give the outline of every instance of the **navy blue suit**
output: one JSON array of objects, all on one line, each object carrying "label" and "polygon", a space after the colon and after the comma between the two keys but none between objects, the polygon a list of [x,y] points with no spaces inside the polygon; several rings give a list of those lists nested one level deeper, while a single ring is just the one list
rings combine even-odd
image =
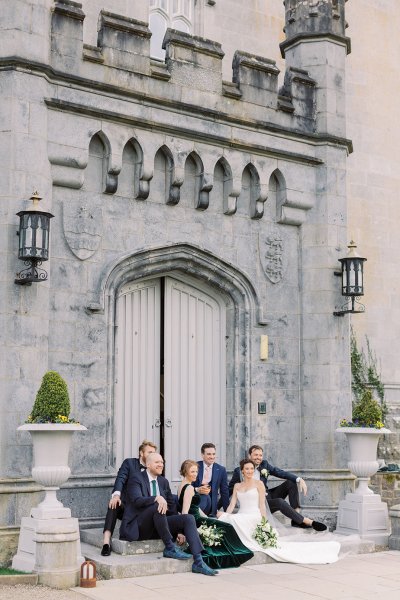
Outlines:
[{"label": "navy blue suit", "polygon": [[114,509],[108,508],[103,531],[110,531],[112,536],[114,531],[117,519],[122,520],[124,512],[124,507],[126,500],[126,484],[130,476],[145,469],[145,468],[140,462],[138,458],[126,458],[123,462],[117,474],[112,492],[120,491],[121,505]]},{"label": "navy blue suit", "polygon": [[168,480],[162,476],[156,477],[160,495],[164,497],[168,506],[167,514],[163,515],[158,512],[158,504],[151,492],[147,471],[134,473],[129,479],[126,486],[127,499],[123,518],[120,529],[120,539],[130,541],[161,538],[167,547],[179,533],[184,533],[192,554],[200,554],[203,548],[198,534],[194,516],[187,514],[181,515],[177,513],[176,502],[171,492]]},{"label": "navy blue suit", "polygon": [[[260,480],[264,484],[267,494],[267,499],[268,505],[272,513],[279,511],[290,519],[298,524],[303,523],[303,516],[294,509],[300,507],[298,490],[296,482],[297,478],[295,474],[283,470],[270,464],[267,460],[263,460],[257,469],[260,473]],[[229,492],[232,496],[234,485],[242,481],[242,475],[239,467],[235,467],[232,477],[229,483]],[[268,477],[271,475],[286,481],[282,484],[270,489],[268,487]],[[265,468],[267,475],[265,476],[261,473]],[[289,503],[284,500],[288,495]]]},{"label": "navy blue suit", "polygon": [[[226,510],[229,505],[229,492],[226,468],[214,462],[212,469],[211,490],[209,495],[201,495],[201,500],[200,507],[206,514],[214,516],[216,515],[218,507],[221,506]],[[198,461],[198,475],[196,480],[193,485],[196,488],[202,485],[204,465],[203,461]]]}]

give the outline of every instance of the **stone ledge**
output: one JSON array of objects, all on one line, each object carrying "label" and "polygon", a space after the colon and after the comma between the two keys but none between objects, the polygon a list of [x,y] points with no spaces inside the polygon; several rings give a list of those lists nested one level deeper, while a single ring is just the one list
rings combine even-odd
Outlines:
[{"label": "stone ledge", "polygon": [[38,585],[38,573],[24,573],[22,574],[0,575],[0,589],[1,591],[1,586],[5,585],[10,586],[22,584],[27,585]]}]

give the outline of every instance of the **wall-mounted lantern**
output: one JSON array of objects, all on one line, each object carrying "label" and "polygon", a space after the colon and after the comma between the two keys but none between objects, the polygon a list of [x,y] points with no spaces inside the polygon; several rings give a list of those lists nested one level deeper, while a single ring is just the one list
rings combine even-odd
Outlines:
[{"label": "wall-mounted lantern", "polygon": [[347,302],[337,311],[333,313],[336,316],[342,316],[348,313],[360,313],[365,312],[365,306],[356,300],[360,297],[364,295],[364,290],[363,267],[364,263],[367,259],[359,256],[355,250],[357,247],[353,240],[348,246],[349,251],[346,257],[339,259],[341,263],[342,268],[340,272],[335,272],[335,275],[340,276],[342,281],[342,295],[347,298]]},{"label": "wall-mounted lantern", "polygon": [[18,273],[14,283],[21,285],[30,285],[34,282],[38,282],[47,280],[47,272],[39,267],[43,261],[47,261],[49,257],[49,244],[50,220],[54,215],[40,210],[38,204],[41,199],[36,190],[30,198],[33,202],[33,206],[26,210],[16,213],[20,218],[19,229],[17,233],[19,237],[19,244],[18,259],[23,260],[27,268]]}]

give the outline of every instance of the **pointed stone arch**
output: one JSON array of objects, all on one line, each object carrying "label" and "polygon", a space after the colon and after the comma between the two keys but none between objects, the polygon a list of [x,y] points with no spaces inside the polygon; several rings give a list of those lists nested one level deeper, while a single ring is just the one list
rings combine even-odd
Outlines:
[{"label": "pointed stone arch", "polygon": [[269,191],[270,201],[274,207],[275,216],[274,216],[277,222],[280,222],[282,218],[282,211],[287,199],[286,181],[284,176],[280,169],[276,168],[271,174],[269,181]]},{"label": "pointed stone arch", "polygon": [[[226,371],[227,424],[230,433],[226,455],[230,457],[228,468],[233,468],[244,454],[250,442],[251,359],[251,333],[254,326],[265,325],[262,313],[258,292],[247,276],[233,265],[204,250],[188,244],[175,245],[144,250],[118,259],[105,270],[99,280],[94,302],[87,307],[89,312],[105,313],[108,336],[107,368],[108,376],[107,410],[109,415],[113,415],[114,404],[115,356],[114,340],[115,322],[115,306],[116,298],[121,287],[127,283],[153,277],[160,277],[174,274],[198,279],[217,292],[221,297],[225,298],[227,319],[226,328]],[[113,422],[108,423],[107,442],[111,465],[113,460]]]},{"label": "pointed stone arch", "polygon": [[[250,162],[245,167],[242,174],[242,184],[247,174],[249,181],[249,192],[247,193],[248,213],[251,219],[261,219],[264,213],[264,203],[268,197],[262,190],[259,173],[255,165]],[[242,189],[241,195],[244,195],[245,190]]]},{"label": "pointed stone arch", "polygon": [[223,173],[222,180],[222,200],[223,198],[222,209],[224,214],[229,215],[236,213],[237,192],[232,193],[233,191],[233,174],[232,169],[227,159],[222,156],[216,163],[214,169],[214,182],[217,179],[216,172],[219,166]]},{"label": "pointed stone arch", "polygon": [[[131,149],[130,161],[132,166],[131,197],[138,199],[144,200],[148,198],[150,186],[149,183],[151,176],[144,177],[143,170],[144,153],[140,144],[136,138],[131,137],[125,145],[122,153],[122,157]],[[123,162],[124,158],[122,158]]]},{"label": "pointed stone arch", "polygon": [[212,182],[206,182],[204,174],[204,165],[199,155],[196,151],[192,151],[187,157],[185,163],[185,182],[187,182],[188,172],[187,166],[189,161],[193,162],[195,166],[194,181],[194,207],[199,210],[206,210],[209,205],[209,193],[212,187]]},{"label": "pointed stone arch", "polygon": [[100,130],[91,136],[88,146],[88,160],[85,171],[84,184],[83,184],[85,188],[95,190],[98,192],[108,192],[108,188],[110,187],[110,181],[108,175],[108,169],[111,152],[111,146],[108,137]]},{"label": "pointed stone arch", "polygon": [[[176,205],[180,199],[180,189],[183,182],[183,179],[177,176],[175,169],[174,159],[171,151],[167,145],[163,144],[156,152],[154,158],[154,171],[162,171],[155,174],[155,186],[156,186],[166,204],[171,205]],[[157,161],[159,163],[161,158],[162,165],[156,165]]]}]

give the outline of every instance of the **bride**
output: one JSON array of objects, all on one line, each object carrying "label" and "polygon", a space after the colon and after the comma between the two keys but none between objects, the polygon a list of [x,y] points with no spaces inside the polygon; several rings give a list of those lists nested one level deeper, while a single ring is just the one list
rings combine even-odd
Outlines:
[{"label": "bride", "polygon": [[[234,527],[242,543],[251,550],[264,552],[277,561],[304,564],[323,564],[337,562],[340,549],[340,543],[335,541],[320,541],[312,542],[286,541],[287,539],[278,538],[277,548],[262,548],[252,536],[262,517],[268,518],[266,509],[265,490],[263,483],[253,478],[255,466],[251,459],[243,459],[240,464],[243,479],[241,483],[235,484],[230,504],[227,509],[226,513],[221,512],[218,516],[219,520],[229,523]],[[238,500],[241,507],[236,514],[232,514]]]}]

